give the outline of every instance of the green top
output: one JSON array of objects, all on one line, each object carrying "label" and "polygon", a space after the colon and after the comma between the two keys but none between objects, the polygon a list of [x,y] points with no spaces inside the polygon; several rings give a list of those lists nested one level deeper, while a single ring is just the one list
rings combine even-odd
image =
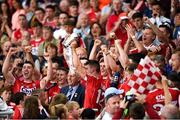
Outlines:
[{"label": "green top", "polygon": [[40,44],[38,48],[38,54],[39,56],[43,56],[45,49],[46,46],[50,43],[52,43],[58,47],[59,47],[59,40],[53,38],[53,40],[49,41],[45,41]]}]

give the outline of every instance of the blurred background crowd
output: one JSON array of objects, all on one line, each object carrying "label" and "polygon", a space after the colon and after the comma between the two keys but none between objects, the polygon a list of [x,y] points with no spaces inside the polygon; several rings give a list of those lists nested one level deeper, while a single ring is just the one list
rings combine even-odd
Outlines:
[{"label": "blurred background crowd", "polygon": [[[15,119],[95,119],[109,120],[114,119],[180,119],[180,90],[180,1],[178,0],[0,0],[0,118]],[[148,57],[150,62],[156,66],[160,73],[158,79],[153,78],[152,67],[141,66],[141,60]],[[139,70],[136,82],[141,83],[140,87],[136,92],[128,89],[126,85],[133,84],[131,81],[137,73],[137,69]],[[148,90],[142,93],[138,91],[146,88]],[[147,86],[143,87],[143,81],[147,81]]]}]

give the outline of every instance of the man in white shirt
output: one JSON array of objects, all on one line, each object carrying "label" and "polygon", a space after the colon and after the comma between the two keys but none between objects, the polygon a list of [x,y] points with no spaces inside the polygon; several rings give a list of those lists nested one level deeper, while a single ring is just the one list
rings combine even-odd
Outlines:
[{"label": "man in white shirt", "polygon": [[119,90],[113,87],[108,88],[105,92],[104,97],[105,95],[105,105],[106,109],[105,107],[105,112],[102,118],[102,120],[110,120],[112,119],[115,112],[117,112],[120,107],[120,93],[121,95],[124,91],[123,90]]},{"label": "man in white shirt", "polygon": [[153,4],[152,5],[152,17],[150,19],[151,22],[158,27],[163,24],[165,24],[169,26],[171,25],[171,23],[170,19],[167,18],[162,15],[161,14],[162,10],[161,12],[161,7],[159,3],[155,3]]}]

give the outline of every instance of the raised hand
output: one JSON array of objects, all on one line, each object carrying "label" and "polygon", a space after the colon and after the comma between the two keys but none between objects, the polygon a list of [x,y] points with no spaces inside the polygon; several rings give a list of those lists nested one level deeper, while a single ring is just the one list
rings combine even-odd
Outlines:
[{"label": "raised hand", "polygon": [[19,51],[18,48],[11,47],[8,52],[8,53],[10,56],[18,52]]},{"label": "raised hand", "polygon": [[108,49],[106,45],[101,45],[101,47],[100,47],[103,53],[104,51],[105,53],[108,52]]},{"label": "raised hand", "polygon": [[96,46],[100,46],[102,42],[101,40],[97,39],[94,41],[94,45]]},{"label": "raised hand", "polygon": [[118,40],[115,40],[115,45],[120,45],[121,44],[121,40],[120,39],[116,39]]},{"label": "raised hand", "polygon": [[32,46],[26,46],[25,45],[24,50],[26,53],[30,53],[32,49]]},{"label": "raised hand", "polygon": [[115,33],[113,32],[112,31],[109,35],[110,39],[117,39],[117,37]]},{"label": "raised hand", "polygon": [[135,37],[135,31],[134,31],[132,26],[129,24],[127,24],[125,28],[130,38],[131,37],[133,40]]}]

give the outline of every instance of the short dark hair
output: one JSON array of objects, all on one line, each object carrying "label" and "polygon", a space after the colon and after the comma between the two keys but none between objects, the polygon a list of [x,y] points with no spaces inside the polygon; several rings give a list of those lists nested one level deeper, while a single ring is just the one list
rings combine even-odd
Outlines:
[{"label": "short dark hair", "polygon": [[53,5],[47,5],[45,9],[53,9],[51,10],[55,11],[55,6]]},{"label": "short dark hair", "polygon": [[58,70],[61,70],[66,72],[67,75],[69,71],[67,68],[63,67],[59,67]]},{"label": "short dark hair", "polygon": [[157,1],[154,2],[150,5],[153,6],[158,5],[161,9],[161,6],[159,2]]},{"label": "short dark hair", "polygon": [[[172,38],[172,32],[171,28],[167,25],[165,24],[163,24],[158,27],[160,28],[165,28],[168,33],[170,34],[170,38]],[[167,24],[168,24],[168,23],[167,22]]]},{"label": "short dark hair", "polygon": [[68,17],[69,19],[69,14],[66,12],[60,12],[59,15],[64,14],[66,14]]},{"label": "short dark hair", "polygon": [[78,8],[79,4],[77,0],[70,0],[69,4],[70,3],[69,7],[70,6],[77,6]]},{"label": "short dark hair", "polygon": [[27,61],[27,60],[23,63],[26,64],[30,64],[34,69],[34,65],[31,61]]},{"label": "short dark hair", "polygon": [[19,17],[24,17],[26,20],[26,15],[24,14],[19,14],[18,18]]},{"label": "short dark hair", "polygon": [[98,61],[94,60],[89,60],[88,62],[88,66],[89,65],[96,68],[96,72],[98,72],[99,74],[100,70],[100,65]]},{"label": "short dark hair", "polygon": [[137,119],[143,119],[145,115],[145,110],[144,106],[140,103],[132,103],[129,108],[129,114],[130,118]]},{"label": "short dark hair", "polygon": [[24,101],[24,96],[26,96],[26,94],[22,92],[16,92],[18,93],[14,94],[13,98],[13,102],[17,105],[19,105],[21,100]]},{"label": "short dark hair", "polygon": [[95,119],[96,114],[94,110],[90,108],[86,108],[86,110],[85,108],[81,114],[81,118],[84,119]]},{"label": "short dark hair", "polygon": [[143,14],[139,12],[137,12],[133,14],[132,17],[133,20],[137,18],[141,18],[142,19],[143,18]]},{"label": "short dark hair", "polygon": [[43,11],[41,12],[45,13],[45,10],[42,8],[36,8],[35,11]]}]

